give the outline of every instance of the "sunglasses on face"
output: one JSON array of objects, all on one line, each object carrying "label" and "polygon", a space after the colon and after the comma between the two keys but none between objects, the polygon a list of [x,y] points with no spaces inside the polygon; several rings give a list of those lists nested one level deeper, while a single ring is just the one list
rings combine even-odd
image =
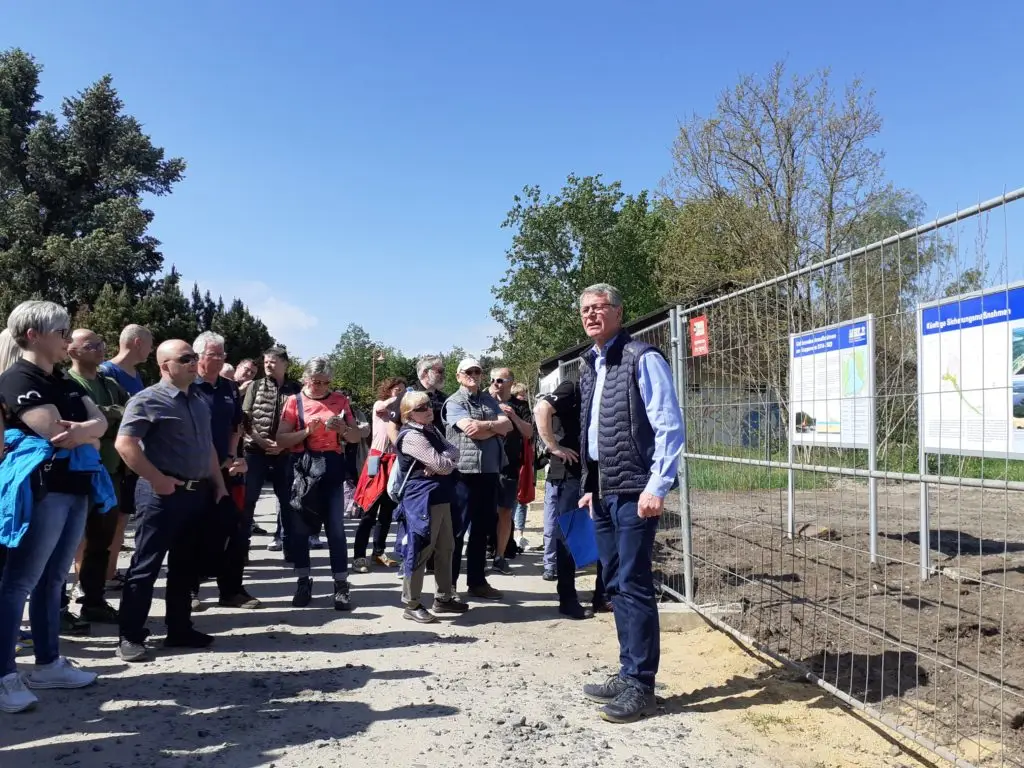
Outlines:
[{"label": "sunglasses on face", "polygon": [[431,407],[428,405],[422,405],[414,408],[412,410],[413,413],[424,413],[430,411]]},{"label": "sunglasses on face", "polygon": [[463,371],[464,375],[471,376],[479,376],[482,374],[482,370],[478,368],[471,368]]},{"label": "sunglasses on face", "polygon": [[491,379],[491,384],[503,385],[506,381],[506,379],[501,378]]},{"label": "sunglasses on face", "polygon": [[176,362],[183,365],[189,365],[195,363],[197,363],[199,359],[199,355],[192,353],[187,353],[175,358]]}]

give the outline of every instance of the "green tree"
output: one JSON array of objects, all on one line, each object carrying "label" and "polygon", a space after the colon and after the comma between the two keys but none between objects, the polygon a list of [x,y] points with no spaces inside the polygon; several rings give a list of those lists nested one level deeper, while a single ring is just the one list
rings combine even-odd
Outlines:
[{"label": "green tree", "polygon": [[225,337],[226,348],[230,359],[234,361],[249,358],[259,360],[265,350],[274,344],[275,340],[263,322],[251,314],[241,299],[235,299],[227,311],[223,312],[223,302],[218,302],[219,311],[215,313],[211,321],[211,329]]},{"label": "green tree", "polygon": [[22,50],[14,49],[0,53],[0,272],[5,280],[0,295],[0,312],[6,314],[15,303],[33,296],[57,301],[74,313],[81,307],[93,304],[106,284],[124,286],[133,300],[144,295],[163,262],[158,241],[147,232],[154,214],[142,205],[144,195],[167,195],[182,177],[186,165],[181,158],[166,158],[164,150],[154,145],[137,119],[123,113],[124,106],[108,75],[61,104],[60,116],[39,109],[40,64]]},{"label": "green tree", "polygon": [[657,308],[662,302],[656,283],[657,256],[665,230],[664,221],[652,204],[646,191],[634,196],[623,193],[619,182],[605,184],[599,176],[570,176],[559,194],[545,197],[538,186],[527,187],[516,197],[503,226],[514,230],[512,245],[507,252],[509,268],[493,291],[496,301],[491,313],[504,329],[495,345],[507,363],[523,371],[533,370],[542,359],[580,341],[584,337],[576,308],[580,291],[593,283],[608,282],[622,290],[628,312],[635,317]]}]

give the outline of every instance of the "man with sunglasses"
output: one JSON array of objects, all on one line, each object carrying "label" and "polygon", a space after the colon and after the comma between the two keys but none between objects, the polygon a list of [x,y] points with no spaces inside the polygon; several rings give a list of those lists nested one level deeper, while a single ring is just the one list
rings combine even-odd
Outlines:
[{"label": "man with sunglasses", "polygon": [[453,590],[460,572],[463,547],[467,531],[469,538],[466,550],[466,563],[468,594],[481,599],[500,600],[503,594],[489,585],[485,577],[487,541],[494,531],[497,522],[498,490],[498,476],[504,464],[502,437],[513,429],[511,421],[503,414],[497,401],[481,387],[482,369],[480,363],[471,357],[459,362],[457,373],[460,389],[443,404],[442,419],[446,428],[448,441],[459,449],[459,458],[452,497],[452,511],[455,542],[452,571]]},{"label": "man with sunglasses", "polygon": [[511,395],[514,378],[511,370],[507,368],[492,369],[489,392],[498,403],[502,412],[511,422],[513,426],[504,439],[505,464],[499,475],[498,484],[498,507],[494,558],[492,566],[495,571],[508,575],[512,573],[506,558],[515,556],[516,548],[512,540],[513,512],[518,502],[519,476],[523,461],[525,445],[530,445],[533,437],[533,425],[529,405],[521,400],[513,399]]},{"label": "man with sunglasses", "polygon": [[191,594],[199,567],[197,527],[212,502],[217,504],[227,493],[211,431],[211,411],[195,383],[199,358],[185,340],[168,340],[156,350],[162,380],[129,400],[115,445],[123,460],[139,477],[136,492],[136,548],[126,577],[120,612],[120,640],[117,655],[125,661],[140,661],[147,657],[145,626],[152,603],[153,589],[165,557],[169,560],[165,594],[167,635],[164,648],[207,648],[214,638],[194,629],[191,619]]},{"label": "man with sunglasses", "polygon": [[[114,379],[103,374],[98,368],[104,359],[105,343],[94,331],[86,329],[73,330],[68,352],[72,365],[67,374],[88,392],[90,397],[107,419],[108,430],[100,440],[100,459],[113,480],[120,510],[123,491],[123,463],[115,447],[115,440],[129,395]],[[82,597],[78,600],[82,604],[81,619],[88,622],[114,624],[118,623],[118,612],[104,598],[106,577],[111,556],[116,560],[118,552],[111,552],[120,513],[117,509],[103,515],[93,508],[87,516],[84,538],[76,557]]]}]

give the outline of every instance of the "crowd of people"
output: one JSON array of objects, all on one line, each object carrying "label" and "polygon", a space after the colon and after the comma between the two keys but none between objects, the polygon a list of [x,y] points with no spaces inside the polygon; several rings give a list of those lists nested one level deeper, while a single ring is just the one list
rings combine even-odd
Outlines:
[{"label": "crowd of people", "polygon": [[[73,329],[66,309],[47,301],[26,301],[13,310],[0,337],[0,412],[5,426],[0,478],[0,712],[19,712],[37,705],[36,689],[86,687],[98,678],[60,653],[60,634],[89,634],[92,623],[117,626],[117,655],[126,662],[142,662],[151,655],[148,624],[156,581],[166,565],[164,648],[206,649],[215,639],[194,626],[193,616],[206,608],[204,583],[216,583],[218,606],[247,611],[262,607],[244,582],[254,537],[265,536],[295,574],[293,607],[306,608],[317,599],[311,550],[327,547],[331,605],[340,612],[359,606],[349,584],[349,573],[396,569],[404,618],[423,624],[471,610],[457,589],[465,565],[465,597],[478,600],[503,600],[487,576],[511,573],[509,561],[524,551],[527,505],[533,500],[538,456],[546,457],[543,579],[555,582],[560,614],[575,620],[613,611],[622,651],[622,669],[610,681],[585,687],[584,695],[603,704],[602,717],[619,723],[652,712],[658,628],[651,560],[654,532],[682,444],[682,424],[662,354],[622,332],[622,299],[612,286],[598,285],[584,291],[580,307],[584,329],[595,342],[579,383],[565,381],[531,405],[528,391],[506,367],[485,372],[478,359],[466,358],[457,365],[458,390],[444,394],[445,360],[433,355],[417,361],[417,382],[386,378],[368,414],[357,409],[346,392],[335,390],[331,359],[317,356],[305,362],[301,382],[288,379],[288,355],[283,347],[268,348],[261,361],[243,359],[230,366],[224,337],[207,331],[191,342],[171,338],[155,348],[151,332],[136,324],[122,330],[117,353],[107,360],[105,341],[89,329]],[[575,587],[576,563],[559,518],[580,508],[589,510],[601,559],[592,606],[582,606]],[[272,534],[256,525],[254,511],[266,484],[277,500],[277,524]],[[115,570],[129,521],[134,527],[134,552],[124,575]],[[154,353],[161,377],[147,387],[139,370]],[[36,660],[30,671],[19,672],[16,655],[31,648]],[[345,521],[358,517],[350,558]],[[423,597],[426,574],[436,582],[432,600]],[[29,632],[22,625],[27,600]]]}]

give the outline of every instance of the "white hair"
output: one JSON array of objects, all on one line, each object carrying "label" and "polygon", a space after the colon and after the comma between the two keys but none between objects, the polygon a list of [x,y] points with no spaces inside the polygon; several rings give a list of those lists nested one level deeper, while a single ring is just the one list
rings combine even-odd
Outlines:
[{"label": "white hair", "polygon": [[119,339],[119,344],[121,348],[128,347],[133,341],[145,338],[152,339],[152,334],[150,330],[144,326],[136,324],[130,324],[122,330]]},{"label": "white hair", "polygon": [[4,328],[0,333],[0,373],[4,372],[23,356],[22,350],[14,340],[13,336],[8,329]]},{"label": "white hair", "polygon": [[30,329],[40,333],[50,333],[61,330],[70,331],[70,317],[66,309],[55,303],[48,301],[31,300],[20,303],[10,314],[7,321],[7,328],[15,342],[23,349],[27,347],[28,341],[27,334]]},{"label": "white hair", "polygon": [[609,303],[614,307],[621,307],[623,302],[621,293],[617,288],[607,283],[598,283],[585,288],[581,293],[579,299],[579,306],[582,307],[582,299],[588,295],[599,295],[606,296]]},{"label": "white hair", "polygon": [[418,378],[422,379],[425,372],[433,368],[439,364],[444,365],[444,359],[437,355],[427,355],[420,358],[417,362],[416,369]]},{"label": "white hair", "polygon": [[207,346],[211,345],[220,346],[223,350],[225,347],[225,340],[223,336],[210,331],[206,331],[199,334],[192,345],[194,352],[199,355],[203,354]]},{"label": "white hair", "polygon": [[304,379],[308,380],[317,375],[325,375],[333,378],[333,363],[331,359],[325,356],[314,356],[305,364],[303,373]]}]

